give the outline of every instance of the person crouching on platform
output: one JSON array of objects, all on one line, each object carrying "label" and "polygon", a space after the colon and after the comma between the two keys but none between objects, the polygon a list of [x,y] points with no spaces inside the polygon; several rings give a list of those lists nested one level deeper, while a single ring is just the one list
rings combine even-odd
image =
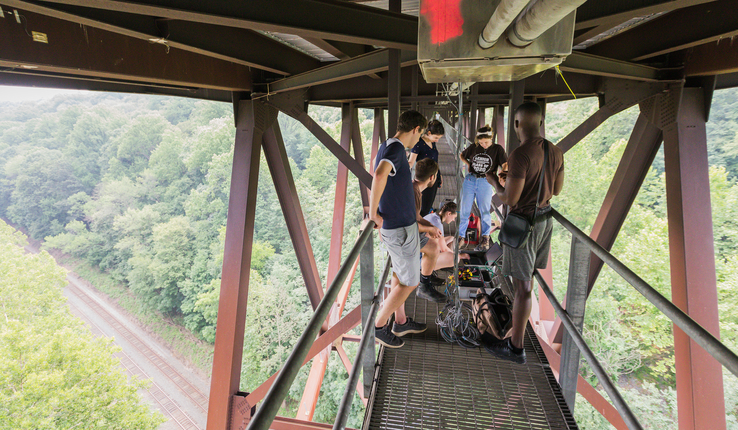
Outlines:
[{"label": "person crouching on platform", "polygon": [[[454,202],[448,202],[443,205],[438,213],[430,213],[423,217],[441,231],[443,231],[443,224],[451,224],[456,220],[457,214],[457,204]],[[443,268],[453,267],[454,263],[453,257],[454,253],[453,244],[456,237],[451,235],[438,239],[440,251],[435,267],[436,271]],[[459,253],[459,259],[466,259],[470,258],[469,254],[463,253]]]},{"label": "person crouching on platform", "polygon": [[375,323],[375,338],[386,347],[398,348],[404,345],[403,341],[393,333],[388,323],[390,317],[406,300],[412,291],[417,288],[424,293],[433,289],[429,282],[421,282],[420,252],[421,248],[412,177],[405,151],[416,143],[427,124],[426,118],[418,112],[410,110],[403,113],[399,118],[397,132],[394,137],[382,143],[377,152],[374,176],[371,189],[369,214],[379,230],[381,239],[385,245],[392,261],[393,279],[397,280],[378,312]]},{"label": "person crouching on platform", "polygon": [[482,237],[476,251],[488,251],[490,244],[490,235],[492,230],[491,207],[494,190],[485,177],[488,172],[497,172],[498,168],[507,161],[504,148],[493,142],[495,134],[490,126],[486,125],[477,131],[474,144],[465,149],[459,156],[461,161],[467,164],[469,172],[464,179],[461,200],[461,207],[459,233],[460,249],[464,248],[467,243],[465,238],[472,206],[475,199],[480,213],[482,230]]},{"label": "person crouching on platform", "polygon": [[[523,341],[527,322],[530,316],[532,299],[533,275],[536,269],[546,268],[550,246],[552,226],[550,199],[561,192],[564,181],[564,159],[562,150],[539,135],[543,119],[541,108],[536,102],[525,102],[515,110],[514,129],[522,144],[509,155],[508,170],[503,186],[494,170],[487,173],[487,180],[496,188],[498,197],[510,207],[510,214],[518,214],[531,220],[533,228],[524,244],[516,249],[503,243],[503,259],[502,274],[512,277],[514,292],[511,337],[485,346],[488,351],[500,358],[523,364],[526,360]],[[548,147],[548,156],[544,166],[544,147]],[[539,198],[539,184],[543,168],[543,175]]]},{"label": "person crouching on platform", "polygon": [[[437,162],[439,153],[437,149],[436,144],[445,133],[442,123],[437,120],[431,120],[424,133],[419,140],[411,150],[408,161],[411,168],[412,169],[416,161],[418,161],[429,158]],[[424,217],[431,211],[438,190],[442,185],[441,173],[439,171],[436,176],[435,182],[426,188],[422,193],[420,214]]]}]

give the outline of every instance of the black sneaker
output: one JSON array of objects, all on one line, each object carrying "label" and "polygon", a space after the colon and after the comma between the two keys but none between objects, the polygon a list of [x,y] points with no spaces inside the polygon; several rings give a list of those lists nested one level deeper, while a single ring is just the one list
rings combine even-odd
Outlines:
[{"label": "black sneaker", "polygon": [[395,321],[391,332],[397,336],[401,337],[408,334],[419,333],[424,332],[427,328],[427,324],[420,323],[413,321],[411,317],[407,317],[407,321],[403,324],[399,324]]},{"label": "black sneaker", "polygon": [[525,350],[521,348],[517,348],[512,345],[509,338],[508,338],[499,343],[495,342],[485,345],[486,350],[494,355],[498,358],[520,364],[526,364],[526,357]]},{"label": "black sneaker", "polygon": [[447,297],[442,293],[438,292],[432,285],[425,283],[421,282],[418,287],[416,291],[416,296],[423,299],[431,301],[437,303],[444,303],[447,301]]},{"label": "black sneaker", "polygon": [[404,341],[391,332],[389,324],[388,324],[381,328],[375,328],[375,337],[378,342],[386,347],[391,348],[399,348],[404,345]]},{"label": "black sneaker", "polygon": [[431,283],[431,285],[438,286],[445,285],[446,281],[446,280],[441,277],[438,276],[434,273],[429,276]]}]

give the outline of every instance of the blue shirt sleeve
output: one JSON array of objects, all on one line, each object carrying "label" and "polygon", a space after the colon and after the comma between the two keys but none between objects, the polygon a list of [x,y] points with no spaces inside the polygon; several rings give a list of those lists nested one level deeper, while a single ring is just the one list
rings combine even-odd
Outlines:
[{"label": "blue shirt sleeve", "polygon": [[394,143],[387,147],[385,152],[380,161],[385,160],[389,161],[392,165],[392,175],[393,177],[397,170],[401,165],[402,161],[407,162],[405,148],[402,144]]}]

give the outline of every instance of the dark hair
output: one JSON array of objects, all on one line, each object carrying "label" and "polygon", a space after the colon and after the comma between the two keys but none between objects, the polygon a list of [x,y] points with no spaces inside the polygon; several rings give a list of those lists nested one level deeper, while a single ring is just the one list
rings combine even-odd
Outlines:
[{"label": "dark hair", "polygon": [[428,124],[427,128],[426,129],[426,133],[429,133],[433,135],[443,135],[445,134],[445,130],[441,122],[437,120],[431,120]]},{"label": "dark hair", "polygon": [[514,114],[522,113],[532,115],[542,115],[542,110],[540,105],[535,102],[529,101],[523,103],[516,108]]},{"label": "dark hair", "polygon": [[477,130],[476,137],[475,135],[474,143],[478,145],[479,140],[484,139],[493,139],[494,135],[492,128],[488,125],[485,125]]},{"label": "dark hair", "polygon": [[457,205],[454,201],[449,201],[442,206],[438,213],[438,214],[442,219],[444,215],[446,213],[456,212],[457,210]]},{"label": "dark hair", "polygon": [[439,168],[437,162],[430,158],[426,158],[417,162],[415,166],[415,180],[422,182],[427,181],[430,177],[437,173]]},{"label": "dark hair", "polygon": [[397,132],[409,132],[416,128],[416,127],[420,127],[421,130],[426,128],[427,124],[427,119],[419,112],[414,110],[410,110],[402,113],[400,116],[398,121]]}]

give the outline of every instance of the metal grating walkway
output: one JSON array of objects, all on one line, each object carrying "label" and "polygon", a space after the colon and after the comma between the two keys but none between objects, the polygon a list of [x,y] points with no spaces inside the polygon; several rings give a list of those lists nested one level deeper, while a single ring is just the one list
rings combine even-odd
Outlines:
[{"label": "metal grating walkway", "polygon": [[435,319],[442,306],[415,297],[414,292],[406,303],[406,312],[417,321],[428,324],[428,330],[422,334],[403,337],[406,345],[398,349],[381,348],[378,375],[374,385],[363,428],[367,430],[402,429],[446,430],[455,429],[513,429],[518,430],[579,429],[570,413],[538,342],[529,326],[526,335],[527,365],[520,365],[497,359],[482,348],[468,349],[448,343],[441,338]]}]

